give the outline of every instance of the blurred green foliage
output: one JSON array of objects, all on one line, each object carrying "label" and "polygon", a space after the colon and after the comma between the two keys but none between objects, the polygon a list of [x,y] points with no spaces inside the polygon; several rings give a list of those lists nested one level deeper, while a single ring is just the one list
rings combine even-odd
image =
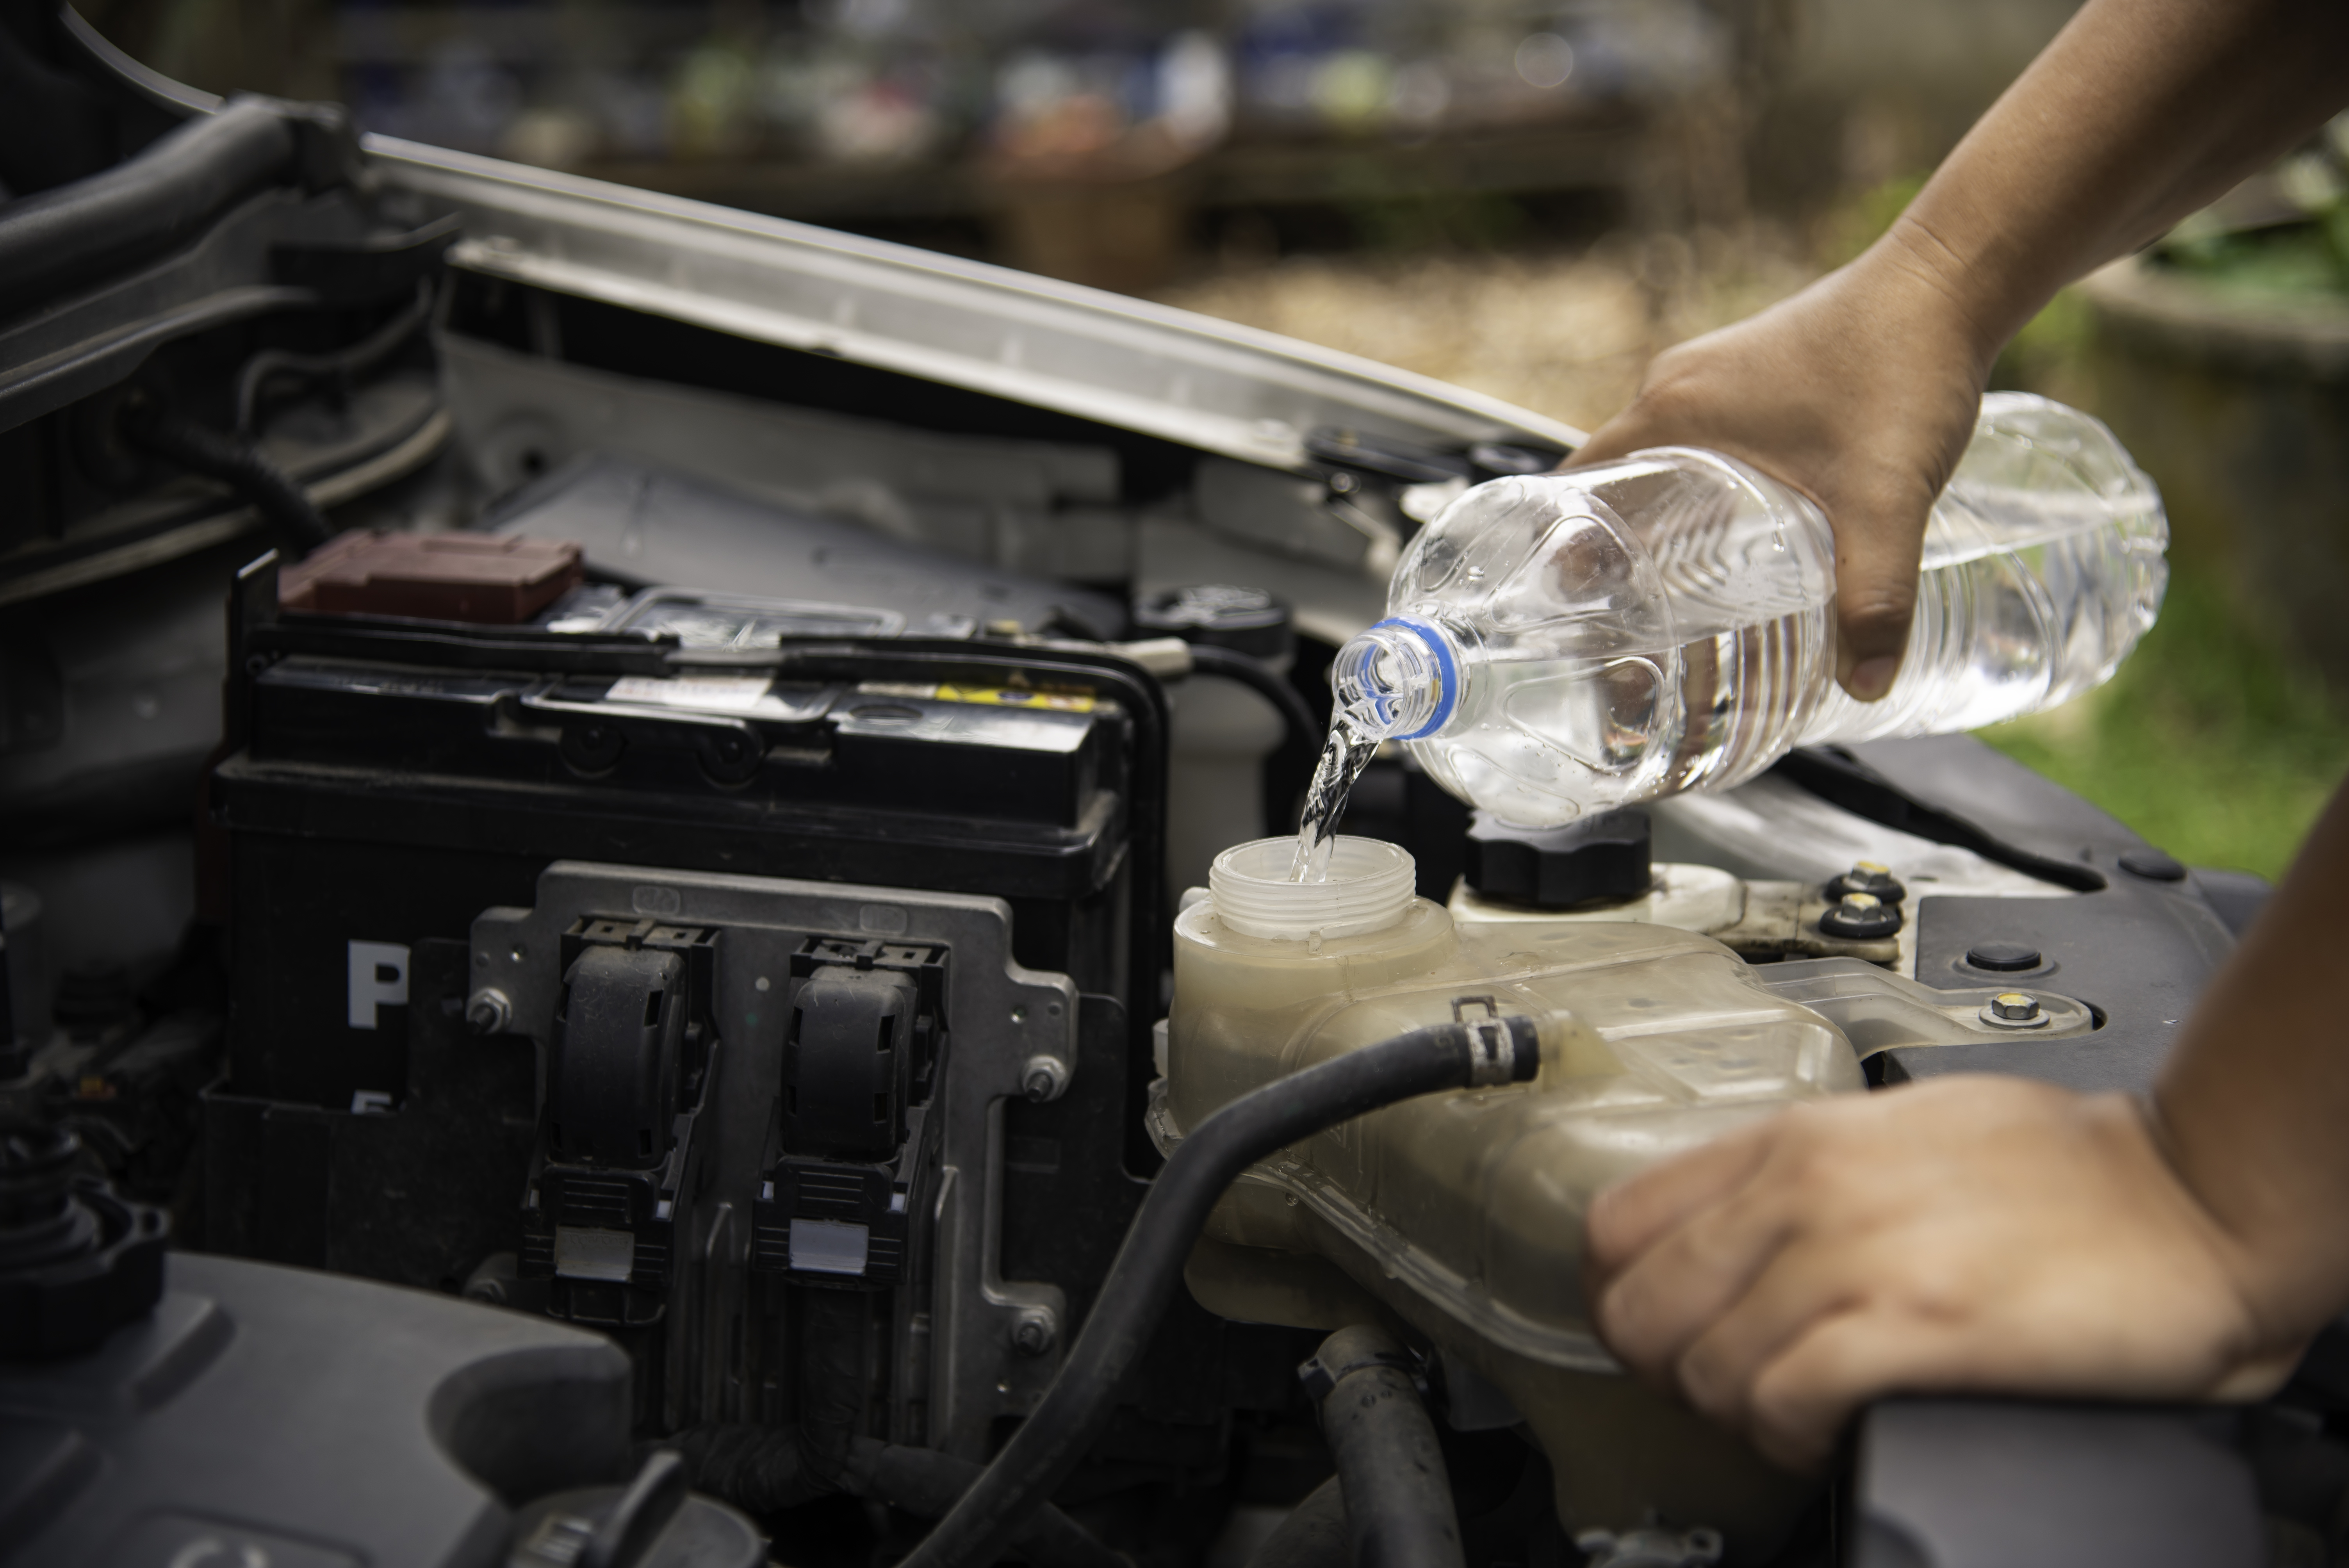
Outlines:
[{"label": "blurred green foliage", "polygon": [[2191,864],[2245,870],[2278,878],[2349,766],[2349,726],[2322,679],[2284,652],[2214,574],[2180,573],[2173,581],[2158,623],[2106,686],[2055,710],[1979,732],[1982,738],[2113,814],[2150,841]]},{"label": "blurred green foliage", "polygon": [[2079,407],[2093,401],[2087,387],[2087,358],[2095,330],[2094,317],[2084,295],[2075,289],[2063,289],[2017,333],[2002,352],[1992,371],[1992,388],[2029,390]]},{"label": "blurred green foliage", "polygon": [[2337,201],[2308,222],[2253,230],[2177,238],[2162,245],[2159,255],[2165,263],[2232,293],[2273,297],[2349,294],[2349,200]]},{"label": "blurred green foliage", "polygon": [[1848,194],[1827,212],[1814,231],[1814,243],[1822,265],[1837,268],[1855,259],[1887,231],[1919,193],[1929,177],[1922,172],[1896,177],[1868,189]]},{"label": "blurred green foliage", "polygon": [[2189,217],[2166,237],[2155,253],[2163,263],[2231,293],[2273,297],[2349,295],[2349,113],[2336,118],[2313,145],[2275,164],[2263,177],[2288,212],[2297,209],[2299,220],[2242,227],[2224,222],[2217,206]]}]

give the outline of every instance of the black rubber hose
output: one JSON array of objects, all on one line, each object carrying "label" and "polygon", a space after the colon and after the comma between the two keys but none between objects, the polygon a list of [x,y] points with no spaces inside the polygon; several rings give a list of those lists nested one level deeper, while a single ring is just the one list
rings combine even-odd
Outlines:
[{"label": "black rubber hose", "polygon": [[1453,1494],[1438,1438],[1401,1347],[1381,1328],[1358,1325],[1337,1331],[1300,1371],[1319,1406],[1323,1432],[1337,1463],[1356,1568],[1464,1568],[1464,1559]]},{"label": "black rubber hose", "polygon": [[143,258],[169,251],[201,232],[219,212],[259,190],[293,177],[300,148],[299,133],[285,117],[264,99],[238,99],[213,114],[169,132],[126,163],[8,204],[0,211],[0,315],[10,315],[62,289],[82,289]]},{"label": "black rubber hose", "polygon": [[1531,1019],[1510,1017],[1428,1026],[1345,1054],[1258,1088],[1221,1109],[1185,1137],[1147,1192],[1065,1363],[1034,1410],[957,1506],[904,1563],[901,1568],[968,1568],[993,1563],[1024,1522],[1079,1463],[1113,1410],[1123,1380],[1154,1333],[1208,1213],[1229,1183],[1251,1164],[1294,1142],[1373,1109],[1439,1089],[1493,1086],[1532,1078],[1538,1066],[1537,1031]]},{"label": "black rubber hose", "polygon": [[1318,754],[1324,742],[1323,727],[1316,720],[1300,692],[1291,683],[1256,657],[1214,645],[1192,644],[1190,653],[1194,673],[1229,679],[1247,686],[1270,702],[1281,715],[1294,740],[1310,754]]},{"label": "black rubber hose", "polygon": [[125,408],[119,423],[129,444],[187,470],[222,482],[260,513],[291,551],[303,554],[326,542],[332,533],[328,524],[298,482],[261,455],[251,440],[225,435],[149,403]]},{"label": "black rubber hose", "polygon": [[1352,1568],[1354,1558],[1350,1536],[1341,1479],[1334,1475],[1299,1502],[1257,1550],[1247,1568]]}]

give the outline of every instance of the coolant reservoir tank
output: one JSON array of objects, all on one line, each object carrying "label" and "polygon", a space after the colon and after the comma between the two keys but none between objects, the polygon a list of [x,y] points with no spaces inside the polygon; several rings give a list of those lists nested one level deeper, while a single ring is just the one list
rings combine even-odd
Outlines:
[{"label": "coolant reservoir tank", "polygon": [[1188,1277],[1206,1305],[1230,1316],[1326,1328],[1390,1311],[1464,1360],[1507,1396],[1549,1451],[1568,1529],[1629,1529],[1651,1516],[1724,1530],[1735,1548],[1784,1530],[1805,1494],[1728,1439],[1624,1378],[1592,1334],[1579,1272],[1584,1213],[1602,1186],[1792,1102],[1864,1088],[1857,1058],[1844,1036],[1816,1012],[1771,994],[1737,955],[1710,937],[1652,924],[1568,922],[1456,927],[1443,907],[1413,896],[1412,858],[1382,841],[1340,838],[1326,885],[1287,882],[1293,840],[1267,841],[1229,849],[1214,863],[1210,897],[1178,918],[1161,1141],[1173,1140],[1237,1096],[1319,1061],[1426,1024],[1491,1015],[1527,1015],[1540,1022],[1544,1061],[1533,1084],[1426,1096],[1346,1123],[1250,1169],[1220,1202]]}]

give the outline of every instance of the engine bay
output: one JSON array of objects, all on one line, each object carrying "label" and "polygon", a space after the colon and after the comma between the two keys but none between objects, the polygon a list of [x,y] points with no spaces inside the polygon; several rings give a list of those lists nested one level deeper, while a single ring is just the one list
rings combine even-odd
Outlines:
[{"label": "engine bay", "polygon": [[[1331,655],[1381,614],[1384,577],[1413,530],[1471,482],[1553,467],[1579,433],[1473,395],[1183,314],[889,245],[352,132],[333,110],[244,99],[209,106],[74,34],[59,57],[110,104],[128,158],[0,208],[0,717],[10,1167],[1,1174],[1,1554],[29,1563],[868,1564],[905,1558],[1048,1403],[1195,1115],[1174,1065],[1194,1047],[1176,930],[1222,851],[1289,830],[1327,719]],[[2329,1336],[2275,1400],[2203,1411],[1919,1398],[1871,1410],[1833,1475],[1789,1479],[1630,1381],[1573,1326],[1570,1264],[1529,1263],[1578,1222],[1579,1196],[1473,1256],[1428,1240],[1482,1222],[1476,1203],[1381,1252],[1399,1199],[1347,1209],[1325,1144],[1232,1186],[1046,1504],[1006,1539],[1028,1562],[1160,1564],[1348,1562],[1333,1392],[1370,1378],[1419,1415],[1464,1563],[2322,1563],[2349,1503],[2349,1367]],[[1675,1107],[1768,1098],[1713,1065],[1779,1027],[1821,1093],[1984,1070],[2138,1092],[2266,890],[2252,878],[2186,867],[2021,766],[1963,737],[1799,752],[1752,785],[1540,836],[1481,821],[1395,754],[1359,786],[1345,831],[1404,851],[1422,907],[1515,964],[1464,976],[1396,1027],[1475,1023],[1452,992],[1530,987],[1637,1059],[1621,1081]],[[93,1216],[73,1246],[32,1236],[51,1211]],[[1661,966],[1609,992],[1591,975],[1630,954]],[[1882,918],[1837,921],[1864,883]]]}]

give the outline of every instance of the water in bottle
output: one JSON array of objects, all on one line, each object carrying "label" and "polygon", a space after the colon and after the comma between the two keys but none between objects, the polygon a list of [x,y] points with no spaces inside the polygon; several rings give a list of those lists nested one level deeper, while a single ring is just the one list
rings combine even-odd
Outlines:
[{"label": "water in bottle", "polygon": [[1311,851],[1333,831],[1344,793],[1380,741],[1397,739],[1450,791],[1517,825],[1544,826],[1687,789],[1728,788],[1755,775],[1796,745],[1965,730],[2052,707],[2102,683],[2153,622],[2166,582],[2167,524],[2156,489],[2099,421],[2036,396],[1999,392],[1985,397],[1973,438],[1928,523],[1916,615],[1900,675],[1883,701],[1855,703],[1835,685],[1834,540],[1824,515],[1806,498],[1735,459],[1694,449],[1658,449],[1573,473],[1501,479],[1468,490],[1413,541],[1392,577],[1387,618],[1346,645],[1332,669],[1337,715],[1299,836],[1299,878],[1312,878]]}]

